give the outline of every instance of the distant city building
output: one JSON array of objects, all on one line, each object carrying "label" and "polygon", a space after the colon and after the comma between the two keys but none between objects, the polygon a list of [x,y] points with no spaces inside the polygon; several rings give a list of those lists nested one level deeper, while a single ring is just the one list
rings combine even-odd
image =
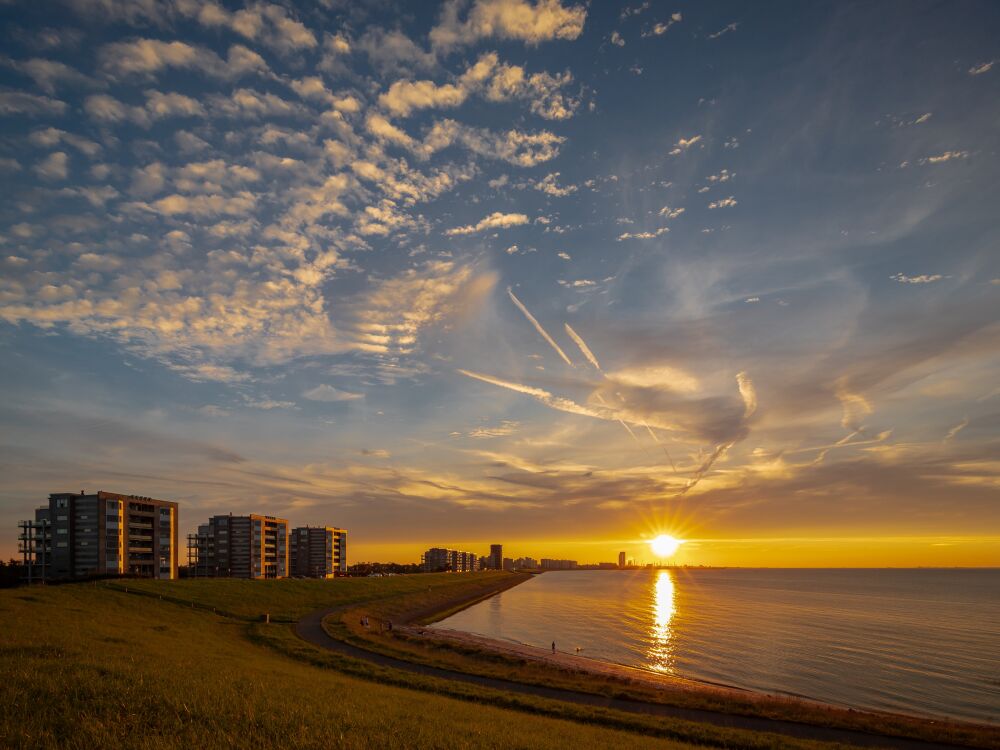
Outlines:
[{"label": "distant city building", "polygon": [[578,566],[578,562],[574,560],[559,560],[543,558],[541,561],[541,568],[544,570],[565,570],[576,569]]},{"label": "distant city building", "polygon": [[623,551],[619,553],[618,560],[618,568],[626,568],[626,553]]},{"label": "distant city building", "polygon": [[307,526],[297,528],[291,531],[289,550],[291,575],[318,578],[331,578],[339,573],[347,573],[347,530],[334,527],[313,527]]},{"label": "distant city building", "polygon": [[490,547],[490,552],[488,564],[489,569],[498,570],[502,569],[503,556],[502,551],[502,544],[492,544]]},{"label": "distant city building", "polygon": [[50,495],[48,506],[36,509],[34,521],[19,522],[19,545],[29,580],[63,579],[102,575],[129,574],[152,578],[177,579],[178,509],[177,503],[138,496],[99,491],[91,494],[81,493],[55,493]]},{"label": "distant city building", "polygon": [[426,572],[474,572],[480,569],[479,559],[474,553],[442,548],[431,548],[424,553],[421,558],[421,567]]},{"label": "distant city building", "polygon": [[510,558],[503,558],[502,567],[503,570],[509,572],[513,572],[514,568],[514,560]]},{"label": "distant city building", "polygon": [[598,569],[618,569],[619,565],[613,562],[602,562],[597,565]]},{"label": "distant city building", "polygon": [[478,559],[478,570],[485,570],[489,568],[489,562],[490,558],[487,556],[480,556]]},{"label": "distant city building", "polygon": [[215,515],[205,524],[199,525],[197,534],[188,535],[188,567],[190,575],[198,577],[228,577],[254,579],[269,578],[283,578],[289,576],[289,537],[287,520],[270,516],[252,514],[244,516],[230,515]]},{"label": "distant city building", "polygon": [[514,560],[514,565],[515,569],[536,569],[539,568],[538,561],[530,557],[522,557]]}]

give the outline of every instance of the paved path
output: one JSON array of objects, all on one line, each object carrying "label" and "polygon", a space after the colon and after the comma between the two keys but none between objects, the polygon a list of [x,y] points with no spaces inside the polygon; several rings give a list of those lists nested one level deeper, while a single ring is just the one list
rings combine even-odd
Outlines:
[{"label": "paved path", "polygon": [[708,710],[685,708],[653,703],[647,703],[547,687],[464,673],[407,661],[357,647],[329,636],[321,625],[325,617],[342,611],[341,607],[316,611],[301,619],[295,626],[296,634],[304,640],[327,650],[394,669],[500,690],[558,700],[575,704],[602,707],[631,713],[676,718],[724,727],[772,733],[811,740],[842,743],[862,747],[896,748],[902,750],[937,750],[952,749],[956,746],[895,737],[875,735],[860,731],[822,727],[788,721],[730,714]]}]

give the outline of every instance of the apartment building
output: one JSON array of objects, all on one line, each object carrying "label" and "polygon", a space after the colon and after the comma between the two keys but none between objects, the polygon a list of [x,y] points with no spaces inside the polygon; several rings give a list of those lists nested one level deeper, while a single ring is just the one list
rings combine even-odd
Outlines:
[{"label": "apartment building", "polygon": [[253,514],[242,516],[228,515],[213,515],[206,524],[199,525],[197,533],[188,536],[188,568],[190,575],[200,577],[228,577],[254,579],[268,579],[283,578],[289,576],[289,533],[287,520],[270,516]]},{"label": "apartment building", "polygon": [[347,573],[347,530],[334,527],[314,527],[306,526],[293,529],[290,538],[290,575],[318,578],[332,578],[338,573]]},{"label": "apartment building", "polygon": [[431,548],[422,555],[421,564],[424,571],[429,572],[447,571],[454,572],[473,572],[480,569],[480,560],[474,553],[442,548]]},{"label": "apartment building", "polygon": [[131,574],[150,578],[173,579],[177,578],[178,508],[176,503],[147,497],[100,491],[88,494],[83,490],[79,493],[50,493],[48,505],[36,509],[34,520],[19,522],[19,546],[31,580],[79,578],[100,575]]}]

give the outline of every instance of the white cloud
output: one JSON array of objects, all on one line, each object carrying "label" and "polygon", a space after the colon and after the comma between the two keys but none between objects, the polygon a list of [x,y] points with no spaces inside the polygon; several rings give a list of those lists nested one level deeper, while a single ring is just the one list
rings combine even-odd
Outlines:
[{"label": "white cloud", "polygon": [[924,158],[920,160],[920,164],[935,164],[955,160],[967,159],[970,155],[968,151],[946,151],[941,154]]},{"label": "white cloud", "polygon": [[973,66],[969,68],[968,73],[969,74],[974,76],[983,74],[991,70],[995,63],[995,61],[987,61]]},{"label": "white cloud", "polygon": [[575,193],[578,189],[576,185],[570,185],[560,186],[556,183],[561,173],[555,172],[549,174],[544,178],[534,183],[535,189],[553,197],[564,197]]},{"label": "white cloud", "polygon": [[622,241],[632,239],[650,239],[658,237],[670,231],[668,227],[662,227],[652,231],[647,231],[634,233],[630,232],[623,233],[618,236],[617,240]]},{"label": "white cloud", "polygon": [[98,52],[100,64],[106,76],[116,78],[132,75],[149,76],[170,68],[196,70],[210,76],[220,78],[236,78],[249,73],[268,71],[267,65],[258,54],[241,45],[234,45],[229,48],[227,60],[223,60],[214,52],[206,48],[177,41],[168,42],[145,38],[126,42],[116,42],[104,45]]},{"label": "white cloud", "polygon": [[728,196],[730,197],[711,202],[708,206],[709,209],[714,209],[737,206],[738,202],[733,196]]},{"label": "white cloud", "polygon": [[21,114],[30,116],[47,115],[58,115],[63,113],[67,106],[64,102],[49,97],[19,92],[0,92],[0,115],[5,116]]},{"label": "white cloud", "polygon": [[950,277],[939,274],[928,275],[908,276],[901,273],[897,273],[889,277],[899,283],[912,284],[924,284],[936,282]]},{"label": "white cloud", "polygon": [[349,392],[341,390],[327,384],[322,384],[303,392],[303,397],[310,400],[324,402],[344,402],[364,399],[364,394]]},{"label": "white cloud", "polygon": [[556,256],[564,260],[569,261],[571,260],[571,256],[567,253],[564,251],[559,251]]},{"label": "white cloud", "polygon": [[438,51],[447,52],[457,47],[468,45],[487,37],[520,40],[532,45],[552,39],[576,39],[582,32],[587,12],[585,6],[574,6],[564,7],[559,0],[537,0],[533,3],[528,0],[475,0],[463,21],[460,16],[465,4],[462,0],[447,0],[443,8],[439,22],[430,32],[431,45]]},{"label": "white cloud", "polygon": [[7,64],[31,78],[39,88],[49,95],[55,94],[58,88],[65,86],[90,87],[96,85],[92,79],[76,70],[60,62],[38,58],[33,58],[26,60],[6,60]]},{"label": "white cloud", "polygon": [[620,47],[624,47],[626,43],[618,31],[613,31],[611,35],[609,40],[611,44]]},{"label": "white cloud", "polygon": [[506,228],[523,225],[529,223],[529,219],[525,214],[517,213],[511,213],[507,214],[500,212],[494,212],[473,225],[462,226],[450,229],[444,233],[448,236],[452,236],[476,233],[484,230],[491,229]]},{"label": "white cloud", "polygon": [[439,86],[428,80],[419,81],[397,81],[390,86],[389,90],[379,97],[379,104],[393,115],[406,117],[415,109],[436,108],[450,108],[458,106],[465,101],[469,93],[466,88],[449,84]]},{"label": "white cloud", "polygon": [[33,171],[40,177],[47,180],[63,180],[67,178],[69,171],[67,154],[63,152],[54,152],[41,161],[33,167]]},{"label": "white cloud", "polygon": [[680,138],[669,153],[671,155],[679,155],[703,139],[701,135],[696,135],[689,138]]},{"label": "white cloud", "polygon": [[685,213],[686,209],[682,207],[673,209],[668,206],[665,206],[657,213],[668,220],[676,218]]}]

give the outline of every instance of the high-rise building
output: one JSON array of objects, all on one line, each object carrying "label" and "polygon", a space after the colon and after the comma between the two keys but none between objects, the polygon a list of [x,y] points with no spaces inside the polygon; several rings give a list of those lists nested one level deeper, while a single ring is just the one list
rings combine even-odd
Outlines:
[{"label": "high-rise building", "polygon": [[290,535],[290,575],[319,578],[332,578],[338,573],[347,573],[347,530],[334,527],[306,527],[295,528]]},{"label": "high-rise building", "polygon": [[31,579],[60,579],[102,575],[129,574],[152,578],[173,579],[177,577],[178,503],[139,496],[99,491],[91,494],[82,492],[50,494],[48,506],[36,510],[35,521],[20,521],[19,545]]},{"label": "high-rise building", "polygon": [[626,568],[626,552],[623,551],[618,554],[618,568]]},{"label": "high-rise building", "polygon": [[246,516],[218,515],[210,518],[208,522],[199,526],[197,534],[188,535],[188,568],[191,575],[201,577],[228,577],[253,579],[268,578],[283,578],[289,576],[288,520],[271,516],[251,514]]},{"label": "high-rise building", "polygon": [[502,569],[503,555],[502,548],[502,544],[491,544],[490,549],[488,568],[495,570],[499,570]]},{"label": "high-rise building", "polygon": [[502,565],[502,570],[509,572],[514,572],[514,560],[511,558],[503,558]]},{"label": "high-rise building", "polygon": [[479,558],[473,553],[441,548],[431,548],[422,555],[421,562],[422,567],[425,572],[474,572],[479,570]]}]

